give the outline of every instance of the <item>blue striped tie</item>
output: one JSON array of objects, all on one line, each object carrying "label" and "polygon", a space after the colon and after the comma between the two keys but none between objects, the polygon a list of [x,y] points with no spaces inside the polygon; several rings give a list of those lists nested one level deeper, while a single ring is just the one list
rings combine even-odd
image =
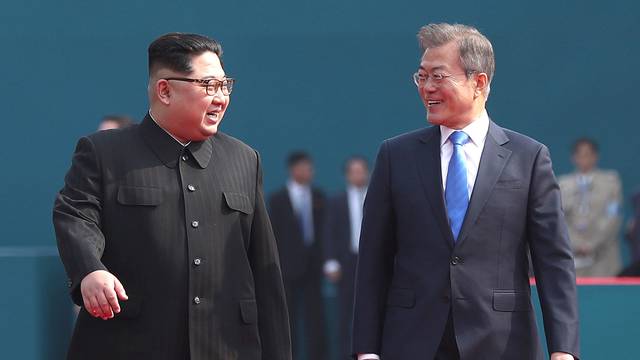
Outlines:
[{"label": "blue striped tie", "polygon": [[445,192],[445,199],[450,225],[453,235],[455,241],[457,241],[468,206],[469,197],[468,192],[467,172],[466,161],[463,146],[469,139],[468,135],[461,131],[454,131],[449,138],[453,145],[453,152],[448,167]]}]

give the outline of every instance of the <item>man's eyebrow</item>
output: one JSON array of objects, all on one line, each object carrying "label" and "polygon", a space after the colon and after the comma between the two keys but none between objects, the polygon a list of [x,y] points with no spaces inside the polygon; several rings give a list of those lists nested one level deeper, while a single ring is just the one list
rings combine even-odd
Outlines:
[{"label": "man's eyebrow", "polygon": [[226,79],[226,75],[221,76],[223,77],[218,77],[211,75],[207,76],[205,76],[200,79],[205,80],[212,80],[210,79],[222,80]]},{"label": "man's eyebrow", "polygon": [[[444,66],[436,66],[431,68],[432,72],[434,70],[444,70]],[[425,67],[421,65],[420,64],[419,70],[422,70],[426,72],[427,71]]]}]

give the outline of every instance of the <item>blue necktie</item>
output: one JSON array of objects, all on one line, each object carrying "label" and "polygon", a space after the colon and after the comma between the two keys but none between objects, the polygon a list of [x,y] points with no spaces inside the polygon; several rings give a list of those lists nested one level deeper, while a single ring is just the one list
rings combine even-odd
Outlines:
[{"label": "blue necktie", "polygon": [[455,241],[457,241],[468,206],[469,197],[468,192],[467,172],[466,161],[463,146],[469,139],[468,135],[461,131],[454,131],[449,138],[453,145],[453,150],[448,169],[445,192],[445,200],[452,233]]}]

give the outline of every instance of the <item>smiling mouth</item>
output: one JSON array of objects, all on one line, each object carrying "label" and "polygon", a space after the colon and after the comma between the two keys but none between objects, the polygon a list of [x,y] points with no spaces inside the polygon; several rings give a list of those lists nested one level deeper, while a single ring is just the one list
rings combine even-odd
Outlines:
[{"label": "smiling mouth", "polygon": [[430,106],[441,104],[442,102],[443,101],[435,100],[430,100],[428,101],[427,102],[427,107],[432,107]]}]

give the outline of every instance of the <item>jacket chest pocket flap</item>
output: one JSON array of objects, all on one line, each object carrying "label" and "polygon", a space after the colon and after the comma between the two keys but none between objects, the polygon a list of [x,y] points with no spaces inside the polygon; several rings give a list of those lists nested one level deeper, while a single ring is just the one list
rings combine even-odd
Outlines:
[{"label": "jacket chest pocket flap", "polygon": [[123,205],[138,206],[156,206],[163,202],[163,194],[162,189],[158,188],[148,187],[126,186],[123,185],[118,188],[117,199],[118,203]]},{"label": "jacket chest pocket flap", "polygon": [[227,205],[230,209],[235,210],[241,212],[245,214],[249,214],[253,213],[253,207],[248,196],[244,194],[240,193],[228,192],[223,192],[224,197]]},{"label": "jacket chest pocket flap", "polygon": [[258,318],[257,304],[255,300],[251,299],[246,300],[240,300],[240,312],[243,323],[248,324],[253,324],[257,322]]}]

